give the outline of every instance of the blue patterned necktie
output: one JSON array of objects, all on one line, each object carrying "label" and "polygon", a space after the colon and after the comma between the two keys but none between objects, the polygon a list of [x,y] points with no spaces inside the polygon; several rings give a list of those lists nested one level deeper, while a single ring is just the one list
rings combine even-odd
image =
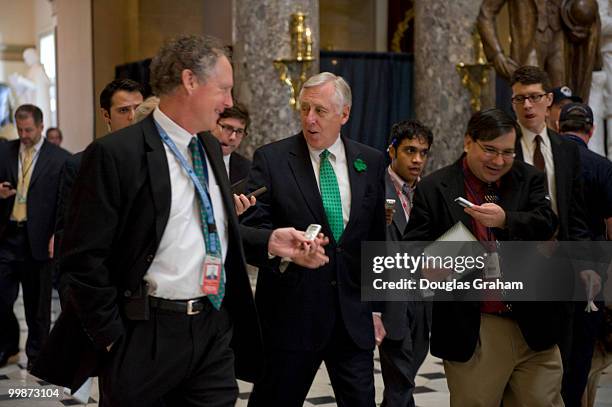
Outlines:
[{"label": "blue patterned necktie", "polygon": [[334,239],[338,242],[342,235],[344,228],[341,197],[336,175],[329,159],[330,151],[324,150],[320,155],[320,189],[324,208]]},{"label": "blue patterned necktie", "polygon": [[[208,221],[206,211],[202,199],[196,189],[196,194],[198,197],[200,217],[203,233],[206,243],[207,254],[212,255],[219,258],[222,263],[221,245],[218,232],[211,234],[209,230],[209,225],[215,225],[214,218]],[[194,171],[200,182],[203,186],[208,184],[205,174],[204,160],[200,153],[197,138],[193,137],[189,145],[189,149],[192,156],[193,166]],[[223,264],[222,264],[218,294],[209,294],[207,296],[214,307],[218,310],[220,309],[225,292],[225,274]],[[211,245],[211,238],[215,239],[217,249],[216,253],[209,252]]]}]

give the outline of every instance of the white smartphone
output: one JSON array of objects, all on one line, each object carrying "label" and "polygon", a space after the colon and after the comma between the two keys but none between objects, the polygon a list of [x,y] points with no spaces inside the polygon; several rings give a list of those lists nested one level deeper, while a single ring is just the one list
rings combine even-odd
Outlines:
[{"label": "white smartphone", "polygon": [[460,205],[464,207],[470,208],[476,205],[474,204],[468,200],[462,197],[458,197],[453,200],[456,202]]},{"label": "white smartphone", "polygon": [[305,238],[310,241],[312,241],[317,237],[321,230],[321,225],[317,224],[310,224],[306,230],[305,233]]}]

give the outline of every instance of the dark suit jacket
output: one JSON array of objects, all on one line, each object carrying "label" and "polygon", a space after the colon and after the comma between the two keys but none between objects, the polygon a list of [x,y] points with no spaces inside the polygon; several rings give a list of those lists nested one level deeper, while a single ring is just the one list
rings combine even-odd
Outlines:
[{"label": "dark suit jacket", "polygon": [[[550,239],[556,227],[556,218],[546,197],[546,188],[544,175],[533,167],[517,160],[510,171],[502,179],[499,205],[505,210],[507,227],[503,229],[493,229],[497,240],[529,240],[538,241]],[[415,192],[414,203],[404,240],[425,241],[434,241],[460,220],[468,229],[472,230],[471,219],[454,200],[457,196],[465,196],[464,175],[460,161],[434,172],[420,181]],[[469,360],[475,349],[479,335],[480,319],[480,302],[445,301],[434,301],[431,331],[431,354],[444,359],[463,362]],[[562,321],[562,316],[557,310],[556,304],[513,303],[513,311],[526,341],[533,350],[544,350],[557,342]]]},{"label": "dark suit jacket", "polygon": [[[29,241],[33,258],[40,261],[48,260],[48,244],[54,230],[54,226],[56,210],[56,199],[58,187],[60,170],[69,155],[67,151],[44,140],[32,174],[28,190],[27,213],[27,227]],[[20,141],[14,140],[0,145],[0,182],[10,182],[16,189],[18,181],[18,160]],[[0,199],[0,240],[6,226],[9,222],[15,199],[15,195],[7,199]]]},{"label": "dark suit jacket", "polygon": [[[243,216],[243,224],[268,229],[286,226],[292,226],[299,230],[306,230],[309,224],[321,224],[323,233],[332,240],[325,248],[330,260],[328,264],[316,270],[308,270],[291,263],[283,274],[278,271],[278,260],[275,266],[260,268],[256,293],[256,300],[261,317],[265,345],[273,348],[291,350],[317,350],[325,346],[330,338],[336,320],[341,320],[356,345],[363,349],[373,349],[374,343],[371,304],[361,301],[360,253],[362,240],[384,240],[384,199],[383,172],[385,168],[382,154],[376,150],[348,139],[342,138],[345,147],[351,191],[350,219],[339,242],[334,241],[326,217],[305,139],[302,133],[262,147],[255,152],[247,190],[251,191],[261,186],[267,186],[267,192],[259,197],[255,208]],[[356,171],[354,161],[359,158],[366,163],[367,169],[361,172]]]},{"label": "dark suit jacket", "polygon": [[[581,177],[580,155],[576,145],[560,136],[552,130],[547,129],[551,143],[555,172],[556,195],[559,225],[558,240],[565,241],[590,240],[586,218],[583,187]],[[517,131],[516,152],[516,160],[524,161],[521,143],[522,132]]]},{"label": "dark suit jacket", "polygon": [[[50,335],[49,341],[33,371],[36,375],[50,382],[77,389],[89,375],[95,375],[98,367],[105,359],[105,347],[125,334],[125,319],[142,319],[148,317],[142,305],[147,298],[143,288],[143,278],[154,257],[168,220],[171,201],[170,181],[165,149],[150,115],[141,122],[97,140],[86,149],[74,187],[64,234],[60,264],[62,297],[65,306]],[[265,258],[268,233],[239,227],[219,144],[212,135],[200,135],[221,191],[227,218],[229,238],[225,266],[227,281],[223,306],[227,308],[232,318],[234,333],[232,344],[236,358],[236,376],[248,380],[255,380],[261,367],[261,342],[257,316],[245,264],[245,255],[240,238],[241,232],[251,239]]]},{"label": "dark suit jacket", "polygon": [[[406,293],[407,301],[397,301],[397,299],[387,302],[382,305],[383,309],[382,317],[387,335],[386,338],[393,340],[402,340],[409,331],[409,326],[408,313],[410,308],[412,317],[420,317],[422,314],[416,314],[414,301],[424,301],[415,290],[411,290]],[[395,212],[393,218],[392,223],[386,227],[386,241],[402,241],[406,230],[407,222],[402,205],[388,171],[385,171],[385,199],[395,199]],[[428,300],[425,305],[427,318],[423,322],[427,331],[431,323],[431,304]]]},{"label": "dark suit jacket", "polygon": [[55,224],[55,251],[59,254],[63,235],[63,231],[66,217],[67,217],[68,204],[72,191],[80,166],[83,152],[79,152],[69,157],[64,164],[60,172],[60,176],[57,200],[57,212]]},{"label": "dark suit jacket", "polygon": [[230,181],[232,185],[242,180],[246,180],[249,174],[251,166],[251,161],[239,154],[235,152],[230,154],[229,171],[229,175]]}]

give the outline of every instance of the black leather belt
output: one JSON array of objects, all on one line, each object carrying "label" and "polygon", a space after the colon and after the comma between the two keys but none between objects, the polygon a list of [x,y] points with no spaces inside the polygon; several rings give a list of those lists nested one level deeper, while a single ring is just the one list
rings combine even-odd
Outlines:
[{"label": "black leather belt", "polygon": [[171,300],[155,297],[149,297],[151,307],[188,315],[196,315],[203,311],[210,309],[212,305],[207,297],[203,297],[190,300]]}]

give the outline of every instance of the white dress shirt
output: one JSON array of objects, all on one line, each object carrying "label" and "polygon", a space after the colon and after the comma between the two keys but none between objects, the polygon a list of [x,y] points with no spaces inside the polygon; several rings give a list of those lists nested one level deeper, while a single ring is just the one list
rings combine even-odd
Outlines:
[{"label": "white dress shirt", "polygon": [[[546,127],[544,127],[543,131],[539,134],[542,139],[540,148],[544,159],[548,186],[549,195],[551,200],[551,206],[556,215],[558,213],[557,206],[554,161],[551,146],[551,142]],[[535,140],[536,134],[521,126],[522,133],[521,144],[524,160],[527,164],[534,165]]]},{"label": "white dress shirt", "polygon": [[223,155],[223,159],[227,174],[229,178],[230,168],[230,160],[231,154],[227,154],[229,155]]},{"label": "white dress shirt", "polygon": [[[342,205],[343,223],[345,228],[349,220],[351,204],[351,193],[345,148],[340,135],[338,137],[334,144],[327,149],[330,153],[328,158],[336,175],[341,197]],[[316,150],[308,146],[311,162],[320,192],[320,155],[323,150]]]},{"label": "white dress shirt", "polygon": [[[164,142],[170,178],[171,192],[171,204],[169,218],[153,261],[144,278],[149,284],[149,292],[152,296],[170,299],[191,299],[204,296],[199,285],[206,252],[205,241],[201,225],[198,196],[194,185],[179,161]],[[208,188],[214,213],[215,221],[219,234],[223,259],[225,262],[228,240],[227,219],[223,205],[220,188],[207,158]],[[192,161],[188,146],[194,135],[189,133],[156,108],[153,114],[155,121],[167,134],[191,166]]]}]

